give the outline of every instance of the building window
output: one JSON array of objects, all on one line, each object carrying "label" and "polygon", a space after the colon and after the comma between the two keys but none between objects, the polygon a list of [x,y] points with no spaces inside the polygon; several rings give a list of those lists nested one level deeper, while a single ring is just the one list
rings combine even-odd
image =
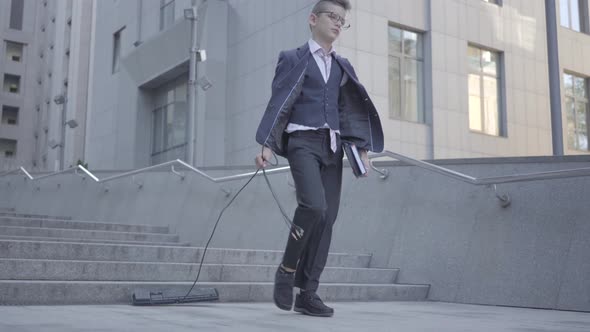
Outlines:
[{"label": "building window", "polygon": [[17,107],[13,107],[4,105],[2,108],[1,119],[1,124],[14,125],[18,125],[18,118],[19,108]]},{"label": "building window", "polygon": [[112,73],[115,73],[119,71],[120,62],[121,44],[121,39],[124,28],[121,29],[114,33],[113,38],[113,45],[112,66]]},{"label": "building window", "polygon": [[6,74],[4,76],[4,90],[5,92],[14,93],[19,93],[20,91],[20,81],[21,77],[16,75]]},{"label": "building window", "polygon": [[471,130],[491,135],[498,136],[503,135],[501,105],[502,105],[501,92],[500,54],[496,52],[483,49],[473,46],[468,46],[469,68],[468,84],[469,96],[469,126]]},{"label": "building window", "polygon": [[24,4],[24,0],[12,0],[11,2],[10,13],[10,17],[9,28],[11,29],[18,30],[22,30],[23,20]]},{"label": "building window", "polygon": [[568,147],[572,149],[579,150],[588,151],[589,112],[588,91],[588,79],[571,74],[564,73],[565,108],[567,118],[568,136]]},{"label": "building window", "polygon": [[588,6],[588,0],[560,0],[560,20],[562,26],[573,30],[579,32],[588,32],[588,15],[589,11]]},{"label": "building window", "polygon": [[0,139],[0,156],[3,156],[7,158],[13,158],[16,156],[17,146],[17,142],[16,140],[6,139]]},{"label": "building window", "polygon": [[22,61],[23,55],[24,44],[10,41],[6,41],[6,54],[9,61],[20,62]]},{"label": "building window", "polygon": [[175,19],[175,0],[161,0],[160,3],[160,31],[161,31],[172,25]]},{"label": "building window", "polygon": [[389,98],[390,118],[422,123],[425,122],[423,97],[424,93],[423,78],[424,65],[423,52],[423,36],[418,33],[401,29],[390,25],[389,30]]},{"label": "building window", "polygon": [[152,164],[157,164],[175,159],[186,159],[188,110],[187,103],[187,91],[186,78],[184,75],[173,83],[159,89],[156,93],[156,105],[159,105],[153,112],[152,141]]}]

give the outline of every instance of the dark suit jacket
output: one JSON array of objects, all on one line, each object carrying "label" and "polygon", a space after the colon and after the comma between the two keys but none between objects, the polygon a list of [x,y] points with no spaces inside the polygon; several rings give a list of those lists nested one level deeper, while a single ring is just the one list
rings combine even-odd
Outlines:
[{"label": "dark suit jacket", "polygon": [[[308,65],[309,61],[315,61],[309,49],[308,42],[296,49],[280,52],[274,78],[272,84],[272,92],[270,100],[260,123],[256,135],[256,140],[259,144],[269,147],[278,155],[286,157],[286,143],[289,136],[284,132],[288,123],[294,102],[300,94]],[[380,153],[383,149],[383,133],[379,117],[376,109],[363,85],[359,82],[353,67],[347,59],[336,55],[334,59],[337,63],[348,76],[348,81],[340,87],[339,100],[339,115],[341,139],[355,144],[358,148]]]}]

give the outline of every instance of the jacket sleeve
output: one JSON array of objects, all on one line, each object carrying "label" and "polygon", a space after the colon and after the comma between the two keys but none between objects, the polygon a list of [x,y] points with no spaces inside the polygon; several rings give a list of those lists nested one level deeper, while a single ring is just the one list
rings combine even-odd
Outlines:
[{"label": "jacket sleeve", "polygon": [[271,88],[271,97],[257,129],[256,138],[257,143],[268,146],[266,140],[273,126],[274,120],[279,110],[273,103],[278,88],[277,87],[289,71],[289,63],[288,58],[283,50],[279,54],[278,61],[275,70],[275,74],[272,81]]},{"label": "jacket sleeve", "polygon": [[281,81],[284,76],[287,71],[288,73],[287,66],[287,59],[283,51],[282,50],[279,54],[278,61],[275,70],[275,75],[274,75],[271,87],[273,88],[277,86],[277,84]]}]

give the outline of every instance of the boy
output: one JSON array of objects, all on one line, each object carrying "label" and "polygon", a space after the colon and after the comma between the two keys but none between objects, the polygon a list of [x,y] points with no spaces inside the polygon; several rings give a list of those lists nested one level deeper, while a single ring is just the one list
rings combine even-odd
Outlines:
[{"label": "boy", "polygon": [[303,237],[299,239],[289,235],[283,259],[276,272],[273,299],[279,309],[290,310],[293,306],[293,286],[299,287],[300,291],[295,300],[295,311],[314,316],[331,317],[335,311],[324,304],[316,292],[319,285],[319,279],[327,260],[332,234],[332,228],[337,216],[340,200],[343,151],[341,145],[342,140],[355,144],[359,149],[366,168],[370,169],[366,151],[380,152],[383,148],[383,135],[378,114],[365,89],[360,83],[349,61],[337,55],[332,45],[343,30],[348,27],[345,17],[351,6],[349,0],[321,0],[316,3],[308,19],[312,36],[307,43],[296,49],[280,52],[272,87],[272,95],[256,134],[256,141],[263,146],[261,153],[256,156],[255,162],[259,168],[267,166],[273,152],[288,159],[295,185],[298,205],[292,222],[303,230]]}]

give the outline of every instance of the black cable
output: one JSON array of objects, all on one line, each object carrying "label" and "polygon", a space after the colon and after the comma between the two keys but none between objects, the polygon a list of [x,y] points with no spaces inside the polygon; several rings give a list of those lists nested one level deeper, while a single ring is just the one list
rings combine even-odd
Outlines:
[{"label": "black cable", "polygon": [[[225,211],[233,202],[237,197],[255,177],[262,168],[264,177],[274,199],[279,207],[280,211],[290,230],[293,237],[297,240],[301,239],[303,236],[303,229],[292,222],[284,211],[274,191],[271,186],[265,171],[264,167],[259,167],[253,175],[249,179],[239,190],[221,211],[215,223],[210,236],[204,248],[196,277],[191,287],[185,296],[178,302],[184,302],[194,288],[200,276],[206,253],[220,221],[222,216]],[[273,154],[276,164],[270,163],[271,166],[278,166],[278,159],[273,151]]]},{"label": "black cable", "polygon": [[254,174],[240,190],[234,196],[229,202],[221,211],[218,217],[210,236],[204,248],[204,249],[196,278],[190,289],[184,297],[183,302],[193,289],[197,282],[199,278],[204,261],[206,252],[211,241],[222,216],[226,209],[230,206],[240,193],[254,178],[258,174],[260,167]]},{"label": "black cable", "polygon": [[293,236],[295,240],[300,240],[303,236],[304,232],[302,228],[294,224],[289,218],[285,212],[276,195],[272,187],[264,169],[263,168],[263,173],[265,180],[278,207],[288,227],[290,228],[291,232],[291,236]]},{"label": "black cable", "polygon": [[[289,228],[291,232],[291,236],[293,236],[295,240],[300,240],[303,236],[303,232],[304,232],[302,228],[294,224],[287,215],[277,197],[271,185],[266,172],[265,168],[262,168],[263,174],[268,187],[281,213],[286,224]],[[275,153],[272,152],[274,158],[276,162],[274,164],[269,162],[271,166],[278,166],[278,159]],[[263,157],[264,150],[263,146],[261,154]],[[264,157],[263,158],[264,161]]]}]

